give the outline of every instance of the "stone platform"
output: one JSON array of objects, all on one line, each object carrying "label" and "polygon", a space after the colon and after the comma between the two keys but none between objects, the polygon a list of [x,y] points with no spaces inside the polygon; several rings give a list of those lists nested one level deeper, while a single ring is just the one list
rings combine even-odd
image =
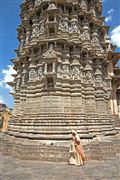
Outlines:
[{"label": "stone platform", "polygon": [[31,161],[26,161],[15,159],[16,158],[7,157],[0,155],[0,161],[2,162],[0,165],[0,179],[3,180],[31,180],[82,180],[119,180],[120,178],[120,156],[113,156],[103,160],[103,161],[92,160],[85,162],[87,163],[83,166],[78,167],[74,166],[71,166],[66,163],[60,162],[51,162]]},{"label": "stone platform", "polygon": [[[69,157],[69,152],[70,140],[68,141],[48,141],[34,140],[22,138],[16,138],[12,136],[9,136],[1,132],[0,136],[1,144],[1,148],[0,148],[4,156],[5,155],[10,155],[10,156],[24,160],[34,160],[60,162],[67,162]],[[84,148],[86,155],[88,159],[97,160],[103,160],[103,159],[116,156],[120,154],[120,134],[115,135],[117,136],[100,136],[93,139],[81,139],[81,142]]]}]

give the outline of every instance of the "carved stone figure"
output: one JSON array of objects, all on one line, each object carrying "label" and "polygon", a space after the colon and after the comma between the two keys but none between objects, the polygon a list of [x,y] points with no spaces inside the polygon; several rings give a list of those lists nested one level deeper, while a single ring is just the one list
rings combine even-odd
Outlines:
[{"label": "carved stone figure", "polygon": [[72,22],[70,27],[69,28],[69,32],[71,33],[75,32],[76,33],[80,32],[79,31],[77,22]]},{"label": "carved stone figure", "polygon": [[68,21],[66,20],[60,20],[59,25],[59,30],[60,28],[63,32],[67,32],[68,30]]},{"label": "carved stone figure", "polygon": [[35,27],[33,30],[32,37],[37,37],[39,34],[39,28],[40,27],[36,26]]},{"label": "carved stone figure", "polygon": [[72,79],[74,80],[78,80],[80,77],[80,72],[79,67],[75,67],[77,66],[73,67],[72,74]]},{"label": "carved stone figure", "polygon": [[92,40],[92,44],[95,46],[100,46],[100,44],[97,33],[95,33],[97,32],[93,33]]},{"label": "carved stone figure", "polygon": [[87,30],[84,30],[83,35],[83,40],[90,40],[90,35],[89,30],[85,29]]},{"label": "carved stone figure", "polygon": [[33,69],[31,69],[29,73],[29,81],[33,81],[37,78],[36,71]]},{"label": "carved stone figure", "polygon": [[40,27],[39,34],[43,34],[45,31],[45,27],[44,22],[41,22]]},{"label": "carved stone figure", "polygon": [[91,85],[89,84],[93,85],[94,81],[93,83],[94,79],[93,81],[93,76],[91,71],[86,71],[85,76],[85,83]]},{"label": "carved stone figure", "polygon": [[29,43],[31,38],[31,34],[29,32],[26,36],[26,43]]},{"label": "carved stone figure", "polygon": [[68,65],[63,65],[63,78],[68,79],[70,75],[69,69]]},{"label": "carved stone figure", "polygon": [[100,87],[104,85],[103,84],[102,78],[100,74],[96,75],[96,79],[95,77],[96,83],[95,81],[96,87]]},{"label": "carved stone figure", "polygon": [[38,78],[41,79],[43,75],[43,69],[41,65],[38,70]]},{"label": "carved stone figure", "polygon": [[60,65],[58,65],[57,72],[57,76],[58,78],[62,78],[62,71]]}]

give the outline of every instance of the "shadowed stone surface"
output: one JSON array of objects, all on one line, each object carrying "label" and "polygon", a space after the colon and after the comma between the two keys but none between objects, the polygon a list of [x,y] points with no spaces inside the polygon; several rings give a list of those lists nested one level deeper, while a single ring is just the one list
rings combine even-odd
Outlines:
[{"label": "shadowed stone surface", "polygon": [[1,163],[0,179],[3,180],[54,180],[119,180],[120,178],[120,165],[119,167],[120,161],[120,156],[115,157],[111,157],[107,159],[102,161],[98,161],[92,160],[86,162],[85,166],[75,167],[77,166],[70,166],[65,163],[60,162],[60,163],[47,162],[43,161],[44,162],[38,161],[24,161],[16,159],[10,157],[6,157],[1,155],[0,157]]}]

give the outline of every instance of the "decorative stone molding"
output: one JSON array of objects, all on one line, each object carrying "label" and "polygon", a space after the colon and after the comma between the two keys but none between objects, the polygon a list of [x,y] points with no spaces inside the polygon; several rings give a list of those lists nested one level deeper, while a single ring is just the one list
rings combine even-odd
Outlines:
[{"label": "decorative stone molding", "polygon": [[56,53],[53,48],[53,45],[51,44],[48,50],[46,50],[48,51],[44,53],[43,56],[44,59],[56,59],[57,57]]}]

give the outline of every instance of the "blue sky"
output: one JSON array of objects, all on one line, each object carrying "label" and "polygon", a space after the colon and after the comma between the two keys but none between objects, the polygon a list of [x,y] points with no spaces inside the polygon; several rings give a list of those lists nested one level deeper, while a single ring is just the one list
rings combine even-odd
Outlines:
[{"label": "blue sky", "polygon": [[[11,87],[6,84],[7,81],[11,81],[12,80],[11,73],[13,74],[13,67],[12,69],[13,64],[9,60],[17,56],[16,55],[14,51],[18,46],[17,36],[17,32],[16,29],[20,23],[20,16],[19,18],[20,10],[20,5],[22,1],[23,0],[0,0],[0,90],[1,88],[0,95],[0,103],[1,101],[5,103],[10,107],[13,108],[14,106],[14,101],[12,95],[10,95],[10,91],[12,91]],[[119,47],[115,50],[120,52],[120,0],[103,0],[103,14],[106,18],[105,19],[105,24],[110,26],[110,29],[109,34],[111,38],[111,41]]]}]

